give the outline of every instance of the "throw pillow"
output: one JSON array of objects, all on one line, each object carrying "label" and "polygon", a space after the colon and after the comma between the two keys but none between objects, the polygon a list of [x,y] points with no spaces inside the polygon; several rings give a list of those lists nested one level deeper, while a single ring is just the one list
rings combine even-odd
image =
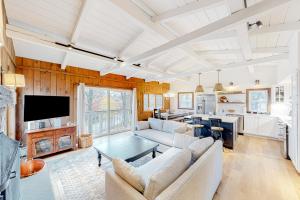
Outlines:
[{"label": "throw pillow", "polygon": [[191,152],[187,149],[183,150],[174,156],[172,160],[157,172],[150,177],[147,184],[146,185],[144,195],[148,200],[153,200],[164,190],[178,178],[189,166],[191,158]]},{"label": "throw pillow", "polygon": [[198,137],[194,137],[189,135],[177,133],[174,134],[173,145],[174,147],[181,148],[181,149],[188,148],[190,144],[191,144],[196,141],[200,139],[196,138]]},{"label": "throw pillow", "polygon": [[185,126],[174,129],[174,133],[186,133],[188,131],[187,127],[183,127]]},{"label": "throw pillow", "polygon": [[125,161],[120,159],[113,159],[112,162],[115,173],[118,175],[133,187],[140,192],[144,192],[145,185],[141,176],[138,174],[136,169]]},{"label": "throw pillow", "polygon": [[211,137],[207,137],[202,139],[201,139],[194,142],[188,146],[192,153],[192,160],[194,161],[196,160],[207,151],[210,146],[214,143],[214,139]]},{"label": "throw pillow", "polygon": [[142,130],[149,129],[150,128],[149,123],[148,121],[138,121],[136,127],[137,130]]},{"label": "throw pillow", "polygon": [[150,125],[151,129],[157,130],[161,131],[162,129],[163,124],[163,120],[153,118],[149,118],[148,121]]},{"label": "throw pillow", "polygon": [[187,129],[187,125],[186,123],[178,122],[170,120],[164,120],[163,123],[162,131],[169,133],[174,133],[179,131],[180,133],[184,133]]}]

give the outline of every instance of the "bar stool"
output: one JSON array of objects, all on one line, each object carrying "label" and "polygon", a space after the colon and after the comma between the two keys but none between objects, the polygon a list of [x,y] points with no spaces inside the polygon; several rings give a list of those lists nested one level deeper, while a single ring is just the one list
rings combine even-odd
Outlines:
[{"label": "bar stool", "polygon": [[222,134],[224,130],[223,126],[222,128],[221,126],[222,120],[217,118],[209,118],[210,125],[210,129],[212,137],[216,140],[220,139],[224,142],[223,138],[223,134]]},{"label": "bar stool", "polygon": [[201,135],[201,129],[205,126],[200,122],[202,122],[202,118],[200,117],[192,117],[192,125],[194,129],[194,135],[200,138],[205,137]]},{"label": "bar stool", "polygon": [[184,122],[188,124],[193,124],[192,116],[188,115],[190,116],[185,116],[184,118]]}]

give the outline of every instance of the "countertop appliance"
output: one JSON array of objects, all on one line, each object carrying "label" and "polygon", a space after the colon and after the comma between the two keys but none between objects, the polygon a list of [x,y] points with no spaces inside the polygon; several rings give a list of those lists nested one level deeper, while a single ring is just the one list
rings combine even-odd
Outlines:
[{"label": "countertop appliance", "polygon": [[211,115],[216,114],[216,95],[214,94],[201,94],[196,97],[196,113],[199,114],[207,114]]}]

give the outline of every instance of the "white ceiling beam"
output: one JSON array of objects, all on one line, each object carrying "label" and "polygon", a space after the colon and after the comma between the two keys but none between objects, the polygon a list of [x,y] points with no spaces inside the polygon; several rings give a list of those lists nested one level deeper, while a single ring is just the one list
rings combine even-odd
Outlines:
[{"label": "white ceiling beam", "polygon": [[165,72],[169,72],[169,69],[170,71],[172,67],[173,68],[182,64],[185,63],[187,58],[186,57],[182,57],[184,58],[180,58],[179,60],[176,60],[171,63],[165,68],[164,69]]},{"label": "white ceiling beam", "polygon": [[[130,0],[111,0],[110,2],[120,9],[123,12],[131,17],[138,24],[145,29],[155,33],[162,37],[162,39],[166,42],[167,42],[176,38],[176,35],[175,35],[168,30],[160,24],[159,23],[155,23],[152,21],[150,16],[148,15],[133,2]],[[199,57],[195,59],[196,54],[193,55],[189,52],[184,49],[183,50],[187,56],[188,55],[193,58],[199,63],[201,62],[201,58],[199,58]],[[207,66],[209,65],[208,62],[205,62],[204,65]],[[133,62],[129,64],[134,64],[134,62]]]},{"label": "white ceiling beam", "polygon": [[67,52],[66,51],[63,59],[63,60],[61,64],[61,69],[65,70],[68,62],[69,57],[69,53]]},{"label": "white ceiling beam", "polygon": [[172,74],[170,73],[165,73],[164,71],[155,69],[149,69],[132,65],[127,65],[118,61],[113,60],[105,57],[99,56],[85,52],[74,49],[70,49],[67,47],[56,44],[54,40],[51,38],[45,35],[41,35],[24,29],[7,24],[6,27],[6,32],[7,36],[13,39],[20,40],[31,43],[54,49],[65,53],[65,57],[62,63],[63,67],[67,65],[68,56],[70,56],[66,54],[77,54],[89,57],[103,62],[110,63],[111,67],[107,67],[106,69],[101,70],[100,74],[102,75],[102,76],[106,74],[111,73],[116,69],[120,69],[120,65],[124,65],[124,67],[133,68],[137,70],[156,75],[167,76]]},{"label": "white ceiling beam", "polygon": [[133,2],[130,0],[110,0],[110,1],[115,7],[119,8],[120,12],[122,12],[125,14],[130,16],[137,24],[145,29],[158,34],[166,41],[170,40],[175,38],[176,37],[171,34],[163,27],[159,24],[157,23],[153,23],[150,16],[148,15]]},{"label": "white ceiling beam", "polygon": [[289,52],[289,48],[287,46],[284,46],[280,47],[272,47],[258,48],[252,49],[252,52],[255,53],[287,53]]},{"label": "white ceiling beam", "polygon": [[118,57],[121,58],[122,58],[127,51],[143,36],[144,31],[143,30],[141,31],[136,35],[130,39],[127,43],[123,48],[123,50],[122,48],[118,54]]},{"label": "white ceiling beam", "polygon": [[158,22],[170,20],[180,16],[188,15],[199,11],[205,8],[213,5],[222,1],[223,0],[201,0],[197,1],[187,4],[184,6],[167,11],[151,18],[153,22]]},{"label": "white ceiling beam", "polygon": [[252,6],[235,13],[232,15],[219,20],[201,28],[170,41],[162,45],[145,52],[141,54],[128,59],[127,62],[130,63],[135,63],[159,54],[163,52],[167,51],[173,48],[179,47],[187,43],[197,40],[197,39],[210,34],[214,32],[223,30],[239,23],[246,22],[249,18],[253,17],[270,10],[281,5],[288,3],[291,0],[265,0]]},{"label": "white ceiling beam", "polygon": [[237,34],[237,39],[238,39],[242,54],[245,60],[248,60],[252,59],[252,50],[250,45],[250,41],[248,31],[248,25],[245,23],[243,23],[236,26]]},{"label": "white ceiling beam", "polygon": [[162,71],[164,70],[154,69],[151,68],[151,69],[144,67],[140,67],[133,65],[127,65],[127,64],[123,62],[108,68],[101,71],[100,70],[100,75],[103,76],[107,74],[112,73],[118,70],[123,69],[130,68],[128,69],[133,69],[140,72],[144,72],[146,73],[153,74],[155,76],[165,76],[174,75],[174,73],[166,72]]},{"label": "white ceiling beam", "polygon": [[[248,22],[243,22],[234,27],[236,28],[237,35],[237,39],[238,39],[241,50],[243,57],[244,60],[249,60],[253,58],[250,42],[248,30]],[[231,14],[232,14],[241,10],[247,8],[247,6],[244,1],[245,0],[227,0],[228,5],[231,12]],[[248,72],[249,70],[250,74],[254,74],[254,69],[253,65],[249,65],[248,68]]]},{"label": "white ceiling beam", "polygon": [[133,2],[140,8],[146,12],[147,14],[147,15],[151,16],[155,16],[156,14],[153,9],[148,6],[143,0],[130,0]]},{"label": "white ceiling beam", "polygon": [[[226,49],[222,50],[211,50],[195,51],[200,55],[226,55],[237,54],[241,54],[241,49]],[[287,53],[288,51],[288,47],[267,47],[265,48],[258,48],[252,49],[252,53],[262,54],[267,53]]]},{"label": "white ceiling beam", "polygon": [[[190,57],[196,62],[200,65],[202,65],[204,67],[213,67],[211,63],[208,62],[193,51],[190,47],[184,46],[180,47],[180,48],[183,52],[186,55]],[[167,24],[163,23],[162,22],[162,26],[163,26],[171,33],[177,37],[179,37],[179,34],[168,26]]]},{"label": "white ceiling beam", "polygon": [[[256,28],[249,30],[249,35],[251,36],[255,36],[260,34],[275,33],[293,31],[299,31],[300,29],[300,21],[296,21],[298,22],[290,22],[283,24],[279,24],[268,26],[264,26],[260,29],[256,29]],[[229,31],[210,33],[212,34],[207,35],[197,39],[196,41],[198,42],[215,40],[220,39],[236,38],[237,35],[235,30],[227,30]]]},{"label": "white ceiling beam", "polygon": [[85,21],[86,16],[90,10],[93,6],[94,0],[83,0],[82,6],[81,7],[80,12],[75,23],[72,33],[71,38],[71,43],[76,44],[79,38],[81,30],[82,30],[83,26],[82,26]]},{"label": "white ceiling beam", "polygon": [[52,39],[47,37],[48,36],[41,35],[39,36],[38,34],[30,32],[31,31],[24,30],[18,27],[16,27],[7,24],[6,27],[6,32],[7,36],[13,39],[21,40],[24,41],[35,44],[55,49],[62,52],[69,52],[74,53],[100,60],[105,62],[112,63],[118,63],[118,62],[105,57],[99,56],[81,51],[74,49],[70,49],[67,47],[56,44]]},{"label": "white ceiling beam", "polygon": [[206,35],[195,40],[198,41],[207,41],[223,39],[236,38],[236,31],[234,30],[228,30],[226,31],[221,32],[223,31],[221,31],[212,33],[208,35]]},{"label": "white ceiling beam", "polygon": [[160,80],[167,79],[176,78],[189,76],[195,74],[200,73],[198,72],[204,73],[208,72],[215,71],[218,69],[222,69],[222,70],[238,68],[243,67],[247,67],[250,65],[255,65],[273,62],[285,60],[289,59],[288,58],[288,54],[287,53],[276,55],[275,55],[267,57],[259,58],[251,60],[235,63],[233,63],[209,69],[195,69],[194,71],[190,71],[185,73],[179,73],[175,75],[165,76]]},{"label": "white ceiling beam", "polygon": [[[92,1],[94,0],[83,0],[81,7],[80,12],[75,23],[71,36],[70,41],[71,44],[75,45],[77,42],[79,38],[82,27],[82,25],[86,16],[92,5]],[[68,53],[69,52],[66,52],[64,57],[61,63],[61,69],[65,69],[67,65],[69,56]]]},{"label": "white ceiling beam", "polygon": [[[41,37],[42,36],[43,36],[48,39],[51,38],[52,41],[60,42],[61,43],[66,44],[70,42],[70,40],[68,37],[59,35],[55,33],[53,33],[49,31],[44,30],[37,27],[35,27],[31,25],[15,19],[14,18],[10,18],[9,21],[10,25],[12,25],[16,30],[19,28],[23,30],[27,30],[31,33],[35,33]],[[7,24],[6,26],[8,26]]]},{"label": "white ceiling beam", "polygon": [[250,30],[249,31],[250,36],[256,35],[259,34],[274,33],[281,32],[292,31],[296,31],[300,30],[300,21],[296,21],[298,22],[290,22],[283,24],[279,24],[268,26],[265,25],[261,28],[260,29],[256,28],[256,29],[254,28]]}]

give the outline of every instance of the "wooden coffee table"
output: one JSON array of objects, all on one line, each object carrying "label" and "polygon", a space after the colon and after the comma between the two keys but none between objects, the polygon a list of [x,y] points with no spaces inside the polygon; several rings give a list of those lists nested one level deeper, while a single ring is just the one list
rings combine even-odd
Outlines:
[{"label": "wooden coffee table", "polygon": [[109,137],[105,139],[102,139],[98,141],[94,141],[94,148],[97,150],[99,163],[98,164],[99,168],[101,165],[101,161],[102,155],[110,160],[114,158],[119,158],[128,162],[132,162],[152,152],[152,157],[155,158],[156,154],[157,148],[160,144],[135,136],[122,136],[118,137],[114,136],[115,137]]}]

